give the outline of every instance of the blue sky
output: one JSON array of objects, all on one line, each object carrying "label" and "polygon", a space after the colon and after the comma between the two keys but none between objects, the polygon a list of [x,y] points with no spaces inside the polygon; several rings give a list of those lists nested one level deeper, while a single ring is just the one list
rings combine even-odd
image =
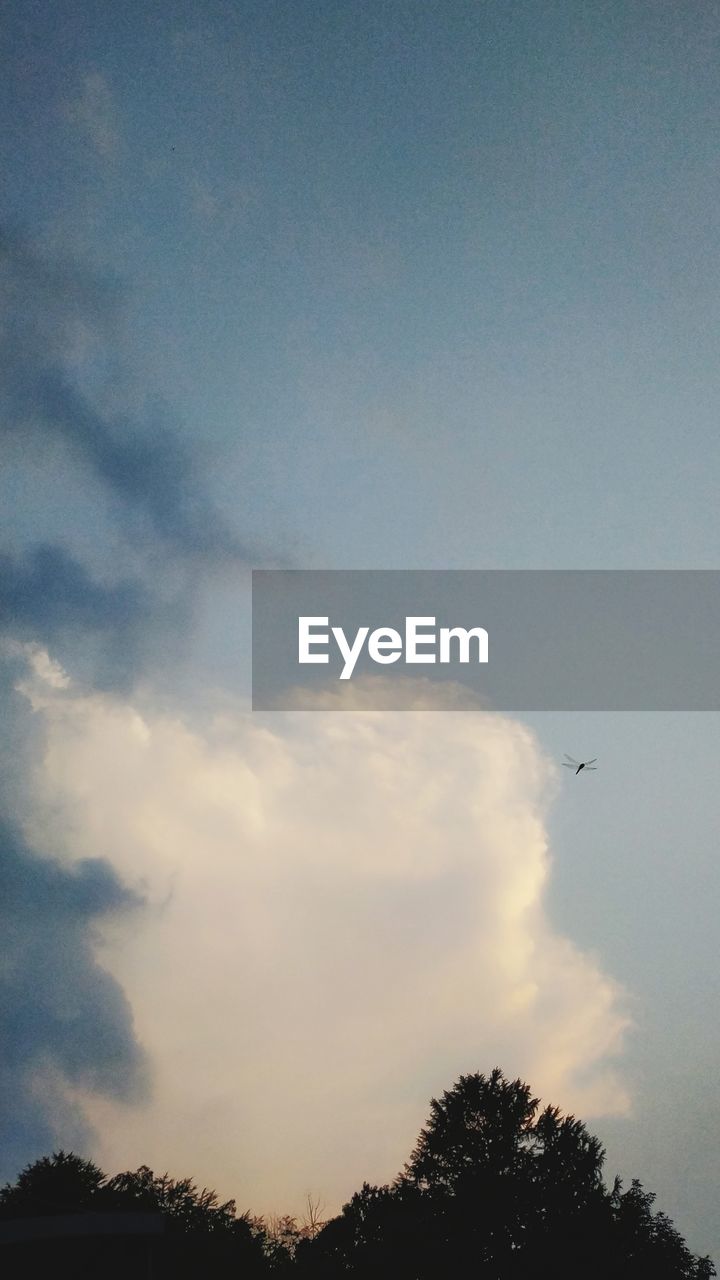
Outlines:
[{"label": "blue sky", "polygon": [[[168,713],[197,726],[202,702],[233,709],[248,691],[248,568],[257,563],[339,568],[718,568],[718,328],[718,16],[709,5],[529,3],[193,3],[8,5],[1,40],[4,351],[13,372],[4,400],[0,531],[15,640],[43,645],[86,692],[130,700],[142,686],[146,716]],[[540,754],[599,754],[603,771],[556,795],[546,819],[552,862],[544,899],[549,921],[627,991],[634,1023],[616,1065],[633,1099],[629,1113],[593,1122],[610,1151],[609,1171],[642,1177],[697,1249],[719,1249],[711,1196],[717,1170],[714,902],[718,899],[717,810],[712,782],[716,716],[533,716]],[[17,654],[6,679],[15,757],[24,743],[32,765],[7,788],[6,806],[29,851],[44,851],[49,758],[17,692]],[[114,957],[115,983],[133,1005],[131,960]],[[77,782],[53,776],[59,809]],[[106,882],[107,909],[123,895]]]}]

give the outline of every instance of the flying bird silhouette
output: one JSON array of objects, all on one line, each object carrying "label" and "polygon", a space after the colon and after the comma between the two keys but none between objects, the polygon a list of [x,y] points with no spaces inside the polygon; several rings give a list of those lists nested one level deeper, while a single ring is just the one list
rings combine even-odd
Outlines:
[{"label": "flying bird silhouette", "polygon": [[582,770],[595,770],[597,767],[596,762],[597,758],[584,762],[579,762],[572,757],[564,753],[566,758],[563,762],[563,767],[571,768],[575,770],[575,776]]}]

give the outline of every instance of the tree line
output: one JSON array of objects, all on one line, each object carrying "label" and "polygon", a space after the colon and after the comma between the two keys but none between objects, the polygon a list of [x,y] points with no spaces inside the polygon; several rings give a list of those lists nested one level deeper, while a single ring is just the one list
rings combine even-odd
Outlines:
[{"label": "tree line", "polygon": [[[478,1073],[462,1076],[450,1090],[431,1102],[429,1118],[407,1163],[391,1185],[363,1185],[335,1218],[321,1222],[319,1205],[310,1199],[303,1221],[288,1216],[271,1220],[236,1211],[235,1201],[221,1202],[214,1191],[198,1188],[192,1180],[154,1174],[148,1167],[107,1177],[92,1161],[60,1151],[26,1166],[15,1182],[0,1189],[0,1255],[14,1261],[16,1275],[32,1276],[32,1256],[45,1271],[52,1246],[27,1240],[3,1245],[3,1227],[27,1219],[84,1215],[149,1214],[162,1220],[162,1233],[147,1246],[146,1274],[158,1277],[252,1280],[267,1276],[285,1276],[306,1280],[385,1280],[442,1280],[473,1275],[482,1280],[529,1280],[537,1275],[572,1280],[707,1280],[717,1274],[709,1258],[693,1255],[667,1215],[654,1209],[654,1195],[634,1179],[626,1189],[617,1178],[610,1187],[603,1180],[604,1151],[582,1122],[552,1106],[541,1107],[528,1085],[495,1069],[488,1076]],[[108,1236],[84,1252],[76,1239],[63,1246],[77,1276],[134,1274],[119,1243]]]}]

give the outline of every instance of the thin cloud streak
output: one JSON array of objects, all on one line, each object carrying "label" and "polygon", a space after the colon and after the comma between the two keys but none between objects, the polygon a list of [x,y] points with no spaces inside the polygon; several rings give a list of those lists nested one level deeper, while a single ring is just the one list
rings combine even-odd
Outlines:
[{"label": "thin cloud streak", "polygon": [[112,92],[105,77],[99,71],[89,71],[83,76],[81,87],[73,98],[68,99],[63,105],[63,113],[66,119],[77,128],[81,136],[87,140],[100,158],[107,161],[117,154],[121,143],[121,136],[117,106]]},{"label": "thin cloud streak", "polygon": [[111,402],[100,404],[82,383],[82,353],[77,352],[78,336],[91,334],[92,342],[102,341],[117,307],[117,286],[94,279],[82,265],[48,263],[19,237],[5,233],[0,239],[0,292],[11,318],[0,333],[0,351],[6,370],[2,400],[6,431],[22,437],[31,434],[63,441],[90,475],[96,477],[114,499],[128,526],[156,555],[158,540],[166,553],[191,562],[249,564],[254,550],[232,531],[211,502],[202,483],[199,453],[156,413],[128,413]]}]

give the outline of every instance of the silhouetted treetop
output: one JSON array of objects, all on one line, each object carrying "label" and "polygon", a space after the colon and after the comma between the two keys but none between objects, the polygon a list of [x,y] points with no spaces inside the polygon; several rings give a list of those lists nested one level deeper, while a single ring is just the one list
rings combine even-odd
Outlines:
[{"label": "silhouetted treetop", "polygon": [[430,1103],[430,1115],[410,1158],[392,1187],[363,1186],[313,1244],[318,1270],[306,1274],[331,1278],[347,1275],[398,1280],[438,1280],[472,1274],[492,1280],[524,1280],[531,1275],[552,1275],[555,1280],[647,1280],[705,1280],[716,1273],[710,1262],[693,1256],[666,1216],[652,1213],[652,1199],[637,1182],[624,1194],[618,1182],[610,1193],[602,1180],[604,1149],[581,1121],[551,1105],[543,1108],[526,1083],[507,1079],[498,1067],[489,1074],[462,1075],[453,1088]]},{"label": "silhouetted treetop", "polygon": [[104,1186],[102,1200],[114,1207],[162,1213],[181,1229],[190,1232],[230,1231],[236,1220],[236,1208],[234,1199],[220,1204],[215,1191],[204,1188],[199,1190],[191,1179],[174,1180],[168,1174],[156,1175],[146,1166],[141,1166],[137,1171],[121,1173],[108,1180]]},{"label": "silhouetted treetop", "polygon": [[599,1141],[573,1116],[562,1117],[558,1108],[548,1106],[538,1115],[539,1100],[531,1095],[529,1087],[519,1080],[508,1081],[498,1067],[487,1077],[479,1073],[461,1077],[452,1090],[431,1101],[431,1114],[402,1176],[420,1188],[456,1191],[476,1177],[524,1177],[543,1185],[566,1183],[574,1195],[588,1194],[600,1186],[604,1153]]},{"label": "silhouetted treetop", "polygon": [[[654,1196],[634,1180],[626,1191],[618,1179],[609,1190],[602,1178],[604,1149],[581,1121],[539,1101],[521,1079],[508,1080],[498,1067],[488,1074],[462,1075],[453,1087],[431,1102],[429,1118],[405,1167],[390,1187],[364,1184],[335,1218],[322,1225],[317,1201],[308,1196],[309,1218],[300,1225],[290,1216],[263,1219],[237,1215],[234,1200],[221,1202],[214,1191],[198,1187],[191,1179],[157,1175],[147,1166],[107,1178],[94,1163],[62,1150],[33,1164],[0,1191],[0,1219],[76,1214],[129,1215],[158,1215],[164,1230],[148,1248],[154,1276],[175,1280],[298,1276],[300,1280],[453,1280],[468,1275],[483,1280],[520,1280],[547,1275],[559,1280],[706,1280],[717,1274],[711,1260],[693,1255],[667,1215],[654,1211]],[[126,1275],[107,1242],[84,1271],[78,1256],[70,1254],[75,1276]],[[38,1253],[28,1259],[12,1245],[21,1265],[12,1275],[32,1275]],[[43,1275],[55,1255],[40,1245]],[[5,1259],[0,1230],[0,1266]]]},{"label": "silhouetted treetop", "polygon": [[94,1207],[99,1193],[105,1182],[105,1175],[95,1164],[74,1154],[60,1150],[49,1157],[44,1157],[24,1168],[14,1184],[6,1184],[0,1191],[0,1217],[7,1219],[34,1216],[57,1215],[88,1210]]}]

